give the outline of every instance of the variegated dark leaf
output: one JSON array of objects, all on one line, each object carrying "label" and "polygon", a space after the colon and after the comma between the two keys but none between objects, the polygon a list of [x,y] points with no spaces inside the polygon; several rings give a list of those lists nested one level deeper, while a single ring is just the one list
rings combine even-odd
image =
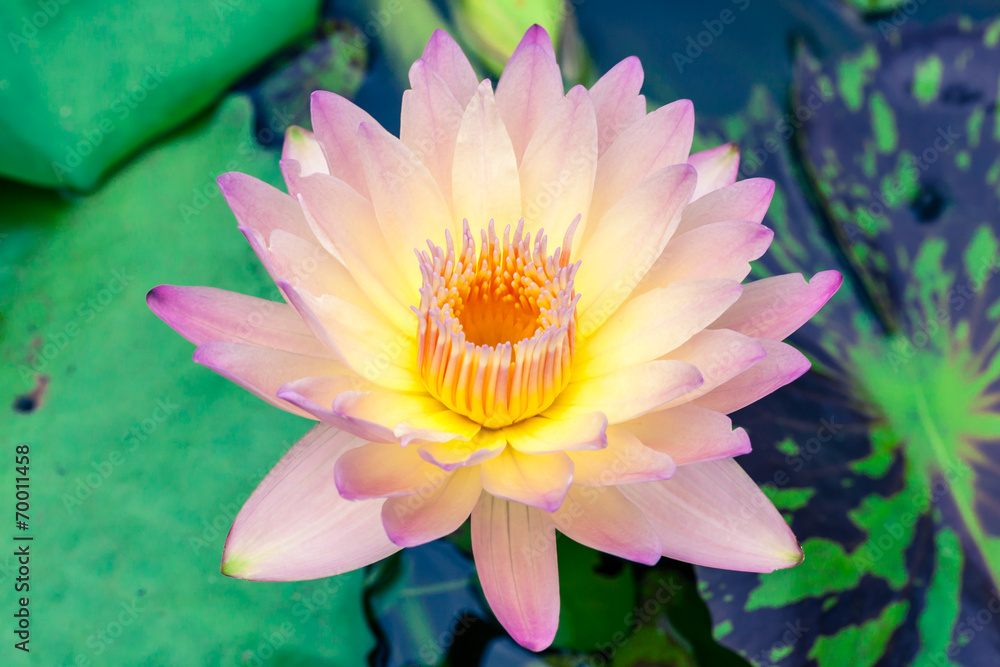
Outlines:
[{"label": "variegated dark leaf", "polygon": [[[799,567],[763,576],[698,569],[720,640],[762,665],[1000,665],[1000,415],[1000,329],[1000,278],[997,274],[1000,244],[1000,119],[997,102],[1000,67],[1000,26],[962,20],[931,28],[905,28],[849,57],[820,65],[806,56],[799,58],[791,110],[782,120],[773,107],[757,105],[756,120],[746,130],[744,173],[774,177],[780,188],[766,223],[776,228],[775,246],[757,272],[815,271],[836,265],[835,245],[815,217],[827,218],[856,271],[831,304],[791,340],[814,359],[813,371],[790,387],[734,416],[749,431],[757,450],[741,461],[784,512],[803,544],[807,560]],[[787,147],[798,153],[809,173],[794,174]],[[814,199],[801,195],[803,180]]]}]

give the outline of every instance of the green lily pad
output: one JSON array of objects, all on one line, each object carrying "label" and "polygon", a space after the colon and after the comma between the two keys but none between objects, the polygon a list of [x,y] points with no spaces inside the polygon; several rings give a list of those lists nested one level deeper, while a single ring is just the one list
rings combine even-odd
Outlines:
[{"label": "green lily pad", "polygon": [[5,65],[0,72],[0,175],[40,186],[62,186],[83,190],[90,189],[115,165],[154,138],[190,119],[219,97],[228,86],[284,44],[307,31],[318,19],[319,1],[274,2],[266,0],[171,1],[148,3],[84,0],[17,0],[0,4],[0,25],[5,26]]},{"label": "green lily pad", "polygon": [[795,173],[785,151],[766,149],[782,114],[771,107],[751,127],[745,168],[778,179],[780,190],[766,222],[776,228],[775,246],[756,273],[827,269],[835,259],[831,235],[798,185],[806,180],[857,272],[831,303],[792,339],[814,359],[814,370],[798,382],[733,417],[750,432],[756,450],[742,462],[780,507],[803,543],[805,562],[796,568],[760,576],[699,568],[720,640],[760,664],[832,666],[889,664],[997,665],[1000,630],[990,621],[1000,609],[995,591],[1000,577],[1000,449],[998,329],[1000,282],[996,277],[1000,124],[996,100],[1000,51],[988,27],[962,20],[930,28],[903,29],[897,37],[823,65],[803,56],[798,63],[792,111],[783,117],[802,150],[808,174]]},{"label": "green lily pad", "polygon": [[[30,490],[28,529],[18,535],[31,536],[30,655],[7,647],[4,664],[75,664],[250,665],[273,659],[275,664],[360,665],[374,643],[363,616],[361,573],[302,583],[253,583],[227,578],[219,572],[222,547],[233,517],[260,479],[311,423],[278,410],[191,360],[192,346],[147,310],[145,292],[159,283],[214,285],[278,300],[277,291],[240,235],[213,179],[234,168],[278,183],[277,156],[253,142],[249,100],[239,96],[127,166],[94,195],[70,203],[48,193],[5,186],[0,264],[11,267],[0,279],[0,409],[5,411],[0,437],[2,479],[13,503],[15,446],[28,446]],[[12,591],[17,564],[12,556],[13,516],[3,530],[7,546],[0,560],[3,590]]]}]

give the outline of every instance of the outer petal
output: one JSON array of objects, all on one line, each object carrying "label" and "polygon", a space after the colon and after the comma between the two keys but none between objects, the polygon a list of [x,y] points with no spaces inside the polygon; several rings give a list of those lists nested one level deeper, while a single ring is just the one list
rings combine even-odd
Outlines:
[{"label": "outer petal", "polygon": [[457,530],[470,515],[477,503],[482,492],[478,471],[473,469],[461,469],[452,474],[446,481],[426,494],[389,498],[382,507],[382,521],[389,538],[397,545],[403,547],[417,546],[445,536]]},{"label": "outer petal", "polygon": [[573,462],[575,472],[574,484],[589,486],[612,486],[668,479],[673,475],[676,469],[676,464],[670,456],[645,446],[637,438],[624,428],[617,426],[610,426],[607,431],[608,443],[606,448],[595,451],[575,451],[566,453]]},{"label": "outer petal", "polygon": [[627,302],[580,349],[575,360],[574,379],[600,376],[622,367],[653,360],[680,346],[716,319],[739,298],[742,288],[738,282],[718,279],[677,281],[667,287],[652,290]]},{"label": "outer petal", "polygon": [[388,539],[380,520],[382,501],[351,502],[340,497],[334,485],[330,483],[337,461],[345,452],[361,443],[357,438],[319,424],[311,430],[282,458],[251,495],[237,516],[227,539],[222,561],[222,572],[229,576],[251,580],[274,581],[303,580],[331,576],[366,566],[396,552],[399,548]]},{"label": "outer petal", "polygon": [[561,451],[585,449],[601,449],[607,445],[606,435],[607,419],[602,412],[592,412],[560,420],[550,419],[540,415],[509,426],[500,431],[514,449],[524,454],[543,454]]},{"label": "outer petal", "polygon": [[563,96],[563,84],[561,74],[549,36],[541,26],[534,26],[528,30],[509,60],[497,84],[496,99],[503,121],[510,136],[516,157],[519,163],[533,134],[549,111]]},{"label": "outer petal", "polygon": [[311,118],[316,137],[322,146],[328,165],[330,174],[346,182],[357,192],[365,197],[369,197],[369,187],[365,177],[357,139],[359,127],[363,124],[378,126],[377,122],[366,112],[348,100],[334,93],[323,91],[315,91],[311,97]]},{"label": "outer petal", "polygon": [[659,256],[674,231],[695,184],[695,171],[688,165],[677,165],[657,171],[615,205],[600,221],[595,232],[584,245],[580,255],[581,267],[576,277],[576,292],[580,294],[578,336],[585,337],[594,332],[627,298]]},{"label": "outer petal", "polygon": [[[426,248],[428,238],[436,244],[444,244],[444,233],[451,219],[450,210],[427,167],[398,139],[377,125],[365,123],[359,129],[359,142],[364,170],[371,192],[371,197],[379,223],[395,261],[412,289],[417,290],[423,281],[413,250]],[[454,239],[460,239],[460,227],[452,224],[451,231]]]},{"label": "outer petal", "polygon": [[237,343],[216,341],[203,344],[194,352],[194,361],[207,367],[245,388],[264,400],[282,409],[307,418],[315,418],[311,414],[279,398],[278,391],[285,383],[313,375],[345,375],[350,373],[344,365],[334,360],[301,355],[283,351]]},{"label": "outer petal", "polygon": [[240,230],[245,236],[256,254],[276,284],[284,281],[296,286],[301,286],[315,294],[333,294],[366,310],[378,312],[373,303],[359,287],[351,274],[339,260],[314,241],[307,240],[279,229],[272,232],[269,241],[265,240],[259,232],[251,228],[240,226]]},{"label": "outer petal", "polygon": [[400,128],[400,139],[426,166],[434,178],[445,200],[451,203],[452,169],[456,141],[463,116],[463,106],[459,104],[445,82],[427,62],[421,59],[415,62],[408,72],[412,89],[403,93]]},{"label": "outer petal", "polygon": [[646,102],[644,96],[638,95],[645,75],[638,57],[630,56],[617,64],[599,79],[589,91],[597,114],[599,138],[599,153],[603,155],[619,136],[624,131],[644,117],[646,113]]},{"label": "outer petal", "polygon": [[418,285],[408,284],[390,252],[371,203],[356,193],[344,181],[321,174],[305,177],[300,176],[294,163],[283,163],[282,167],[290,189],[298,196],[314,235],[330,253],[340,258],[359,286],[396,326],[406,331],[413,331],[415,321],[409,307],[419,301]]},{"label": "outer petal", "polygon": [[760,224],[749,221],[727,221],[704,225],[679,236],[673,237],[636,289],[637,294],[650,289],[667,286],[673,282],[698,278],[722,278],[741,282],[751,272],[749,262],[762,256],[769,246],[773,237],[773,232]]},{"label": "outer petal", "polygon": [[556,553],[555,530],[551,521],[539,510],[517,503],[513,503],[484,493],[472,514],[471,530],[472,544],[476,567],[485,596],[498,620],[518,643],[531,650],[540,651],[551,644],[558,626],[559,613],[558,567]]},{"label": "outer petal", "polygon": [[743,220],[759,222],[763,219],[774,193],[774,182],[764,178],[751,178],[711,192],[688,205],[684,212],[677,231],[678,235],[686,233],[700,226],[722,221]]},{"label": "outer petal", "polygon": [[807,285],[801,274],[788,274],[764,279],[747,284],[740,299],[711,326],[715,328],[727,328],[755,337],[782,340],[804,324],[836,293],[843,281],[843,276],[838,271],[824,271],[815,275]]},{"label": "outer petal", "polygon": [[481,230],[487,229],[491,220],[495,220],[498,228],[516,227],[521,217],[521,194],[516,156],[494,98],[490,80],[484,80],[466,108],[456,140],[452,182],[452,208],[456,226],[461,227],[463,220],[468,220],[474,239],[479,239]]},{"label": "outer petal", "polygon": [[185,287],[161,285],[147,293],[147,303],[153,312],[184,337],[197,345],[212,341],[228,341],[278,349],[305,355],[327,358],[335,356],[316,337],[291,306],[211,287]]},{"label": "outer petal", "polygon": [[257,230],[267,240],[273,231],[280,229],[306,239],[312,240],[313,236],[298,204],[295,199],[274,187],[249,175],[237,172],[228,172],[218,177],[217,182],[223,195],[239,223],[244,226]]},{"label": "outer petal", "polygon": [[453,38],[446,32],[439,29],[434,32],[423,52],[422,59],[428,63],[445,82],[460,105],[464,108],[474,94],[479,82],[473,69],[468,59]]},{"label": "outer petal", "polygon": [[669,455],[680,466],[693,463],[734,457],[751,452],[750,439],[742,428],[733,430],[731,420],[723,414],[692,404],[688,404],[665,410],[652,412],[620,425],[634,435],[646,446]]},{"label": "outer petal", "polygon": [[686,163],[693,137],[694,123],[693,104],[688,100],[680,100],[664,106],[645,116],[622,133],[601,157],[597,170],[594,188],[592,218],[597,220],[619,200],[651,175],[667,166]]},{"label": "outer petal", "polygon": [[423,392],[423,383],[416,374],[416,341],[394,328],[387,322],[367,311],[332,295],[314,296],[305,290],[286,283],[278,284],[318,338],[324,341],[354,372],[371,382],[391,390],[411,392]]},{"label": "outer petal", "polygon": [[573,464],[567,455],[561,452],[533,455],[522,454],[511,448],[506,448],[501,455],[487,461],[480,466],[483,489],[495,496],[535,507],[551,512],[558,508],[562,502],[573,479]]},{"label": "outer petal", "polygon": [[342,497],[352,500],[372,498],[414,495],[428,495],[447,480],[451,474],[421,459],[415,448],[403,447],[394,443],[368,443],[347,452],[337,461],[335,472],[336,487]]},{"label": "outer petal", "polygon": [[660,558],[663,548],[660,538],[641,512],[614,487],[583,487],[574,485],[570,490],[563,504],[551,517],[558,530],[577,542],[606,553],[649,565],[655,564]]},{"label": "outer petal", "polygon": [[767,572],[796,565],[802,561],[803,556],[794,536],[779,512],[734,460],[725,460],[681,466],[673,478],[666,481],[624,486],[619,490],[640,509],[661,536],[665,556],[705,566],[744,571]]},{"label": "outer petal", "polygon": [[693,201],[708,193],[733,184],[737,179],[740,158],[738,146],[731,142],[717,147],[699,152],[691,155],[688,161],[698,171],[698,184],[691,201]]},{"label": "outer petal", "polygon": [[605,414],[610,425],[632,419],[676,398],[685,395],[700,386],[704,380],[697,368],[685,362],[657,360],[624,368],[597,378],[571,383],[561,392],[551,408],[542,414],[547,417],[557,419],[599,411]]},{"label": "outer petal", "polygon": [[751,368],[767,356],[767,351],[760,341],[728,330],[704,330],[695,335],[688,342],[666,355],[666,357],[691,364],[699,369],[704,381],[698,388],[660,407],[660,409],[668,409],[695,400]]},{"label": "outer petal", "polygon": [[695,400],[698,405],[727,414],[742,408],[754,402],[803,375],[810,368],[810,363],[804,355],[787,344],[760,338],[758,342],[766,349],[767,356],[764,360],[725,383],[715,388],[706,395]]},{"label": "outer petal", "polygon": [[525,150],[520,165],[521,208],[527,231],[535,232],[543,227],[553,248],[562,242],[566,232],[577,216],[582,216],[579,225],[581,229],[587,224],[597,160],[597,124],[592,102],[584,87],[576,86],[553,107],[538,126]]},{"label": "outer petal", "polygon": [[302,169],[302,175],[317,173],[329,174],[329,168],[321,145],[313,132],[294,125],[287,128],[282,153],[282,160],[293,160],[298,162]]},{"label": "outer petal", "polygon": [[[325,376],[321,377],[304,377],[281,386],[277,393],[278,397],[298,407],[318,419],[370,441],[383,443],[400,441],[394,430],[399,423],[412,418],[423,418],[426,411],[440,405],[431,397],[371,390],[376,388],[357,376]],[[383,407],[381,411],[371,410],[372,405]],[[449,433],[448,438],[456,437]]]}]

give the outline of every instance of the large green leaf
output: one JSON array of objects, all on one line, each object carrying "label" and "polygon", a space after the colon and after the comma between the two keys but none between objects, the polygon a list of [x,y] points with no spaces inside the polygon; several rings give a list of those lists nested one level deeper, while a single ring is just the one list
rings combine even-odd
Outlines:
[{"label": "large green leaf", "polygon": [[764,576],[699,569],[721,640],[763,665],[1000,665],[998,576],[1000,572],[1000,418],[998,414],[1000,283],[996,276],[1000,219],[1000,114],[997,107],[998,29],[961,20],[931,29],[906,29],[855,54],[821,65],[804,56],[799,60],[792,109],[784,118],[767,108],[752,127],[744,170],[774,177],[781,185],[767,221],[776,228],[775,246],[757,273],[831,268],[833,244],[799,188],[779,138],[795,135],[819,204],[858,272],[829,306],[793,339],[814,359],[814,370],[796,384],[737,414],[733,420],[748,428],[757,450],[742,461],[785,513],[804,546],[806,562],[795,568]]},{"label": "large green leaf", "polygon": [[142,4],[120,0],[16,0],[0,4],[0,23],[4,28],[4,52],[0,64],[0,175],[39,185],[89,189],[111,168],[147,142],[193,117],[218,97],[233,82],[295,36],[303,34],[318,18],[318,0],[273,1],[269,0],[167,0]]},{"label": "large green leaf", "polygon": [[[46,192],[4,187],[0,265],[8,268],[0,279],[0,403],[5,412],[0,433],[5,508],[13,510],[15,445],[30,447],[30,520],[24,535],[31,536],[31,657],[5,646],[4,664],[70,664],[245,665],[274,654],[278,664],[360,665],[373,642],[362,612],[360,573],[311,582],[279,584],[250,583],[221,576],[219,569],[222,546],[232,518],[262,476],[309,426],[307,421],[275,409],[191,360],[192,346],[156,318],[145,305],[145,292],[159,283],[211,285],[278,299],[277,291],[240,235],[213,179],[234,168],[277,182],[277,155],[260,149],[251,136],[251,110],[246,98],[232,98],[208,119],[173,137],[124,169],[95,195],[68,203]],[[5,614],[14,613],[13,516],[7,515],[0,566]],[[41,391],[28,395],[42,377]]]}]

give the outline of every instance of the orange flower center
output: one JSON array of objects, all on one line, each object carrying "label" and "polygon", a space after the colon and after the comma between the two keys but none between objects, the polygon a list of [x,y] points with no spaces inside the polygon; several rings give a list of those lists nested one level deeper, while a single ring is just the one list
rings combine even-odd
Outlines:
[{"label": "orange flower center", "polygon": [[482,232],[478,258],[472,231],[465,224],[461,252],[457,254],[450,233],[446,233],[446,249],[428,243],[429,252],[418,253],[423,281],[418,317],[418,357],[421,376],[429,392],[451,409],[489,428],[499,428],[532,416],[547,408],[569,380],[575,341],[577,300],[572,283],[579,263],[569,264],[569,248],[575,224],[568,232],[563,247],[550,256],[546,255],[547,238],[540,232],[532,243],[530,234],[523,234],[523,221],[511,235],[511,227],[505,228],[502,244],[492,225]]}]

